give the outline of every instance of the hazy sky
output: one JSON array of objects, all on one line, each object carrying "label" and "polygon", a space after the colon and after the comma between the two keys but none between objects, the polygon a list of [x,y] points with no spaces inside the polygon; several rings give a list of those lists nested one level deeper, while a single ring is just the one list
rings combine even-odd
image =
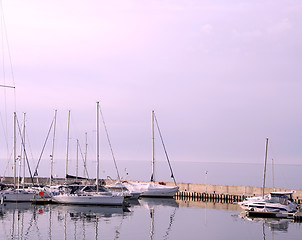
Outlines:
[{"label": "hazy sky", "polygon": [[[1,53],[1,84],[15,85],[17,90],[0,88],[1,106],[1,159],[9,156],[12,146],[12,118],[15,105],[19,120],[22,121],[22,113],[26,111],[27,121],[28,154],[37,161],[56,108],[57,112],[57,128],[55,142],[55,168],[63,168],[66,149],[68,110],[71,110],[70,141],[70,158],[75,158],[75,142],[78,137],[83,151],[85,143],[85,132],[88,133],[89,158],[92,163],[95,159],[95,119],[96,101],[100,101],[116,160],[151,160],[151,109],[155,110],[171,161],[230,162],[251,162],[260,163],[264,162],[265,138],[269,137],[269,158],[274,158],[276,163],[302,163],[302,66],[302,2],[298,0],[284,0],[250,1],[234,0],[120,1],[104,1],[98,0],[78,1],[2,0],[1,19],[2,48]],[[110,151],[102,129],[101,158],[110,159]],[[50,159],[52,134],[46,147],[45,158]],[[12,76],[9,61],[8,46],[10,51],[14,80]],[[158,160],[162,150],[157,146]]]}]

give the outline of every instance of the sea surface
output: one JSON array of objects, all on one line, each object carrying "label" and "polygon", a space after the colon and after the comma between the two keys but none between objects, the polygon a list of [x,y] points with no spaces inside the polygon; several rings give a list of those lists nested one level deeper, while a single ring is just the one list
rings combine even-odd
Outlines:
[{"label": "sea surface", "polygon": [[143,239],[166,240],[191,239],[213,239],[217,240],[234,239],[264,239],[268,240],[295,239],[301,239],[302,233],[302,224],[290,220],[266,219],[252,219],[241,216],[241,210],[236,204],[195,201],[187,201],[171,199],[146,199],[130,202],[130,207],[126,208],[117,207],[83,206],[51,204],[47,205],[33,205],[29,203],[6,203],[0,206],[0,239],[27,239],[34,240],[47,239],[51,240],[60,239],[77,239],[81,240],[104,239],[142,240]]}]

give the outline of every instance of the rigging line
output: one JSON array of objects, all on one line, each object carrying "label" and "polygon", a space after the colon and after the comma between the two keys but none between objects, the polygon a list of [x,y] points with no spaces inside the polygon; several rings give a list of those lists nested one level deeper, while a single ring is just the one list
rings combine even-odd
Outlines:
[{"label": "rigging line", "polygon": [[[9,61],[11,74],[13,85],[14,86],[8,86],[15,89],[15,81],[13,67],[11,54],[9,41],[8,39],[8,35],[6,25],[4,14],[3,10],[2,1],[0,1],[1,8],[2,22],[2,33],[6,33],[1,35],[5,35],[6,44],[7,48]],[[15,112],[16,110],[16,92],[14,89],[14,94]],[[3,54],[4,52],[4,39],[2,39],[3,43],[2,45],[3,47]]]},{"label": "rigging line", "polygon": [[3,178],[5,178],[6,172],[9,166],[9,164],[12,158],[13,152],[14,151],[12,151],[9,158],[8,159],[6,166],[4,171],[2,179]]},{"label": "rigging line", "polygon": [[6,41],[8,53],[10,63],[13,85],[15,85],[12,63],[9,45],[7,30],[5,20],[3,8],[2,0],[0,0],[0,15],[1,33],[1,37],[2,57],[2,63],[3,75],[4,85],[0,85],[0,87],[4,87],[4,92],[5,112],[5,116],[6,120],[4,124],[1,116],[1,120],[2,124],[6,137],[6,142],[7,152],[9,152],[8,149],[7,134],[8,136],[7,115],[7,108],[6,93],[5,88],[13,88],[14,90],[14,101],[15,113],[16,111],[16,94],[15,87],[6,85],[6,81],[5,62],[5,58],[4,43],[6,38]]},{"label": "rigging line", "polygon": [[1,43],[2,47],[2,51],[3,55],[2,54],[3,66],[3,70],[4,84],[5,82],[6,77],[5,66],[5,60],[4,43],[6,39],[6,43],[8,56],[10,66],[11,76],[13,84],[13,86],[6,86],[4,87],[14,88],[14,103],[15,113],[16,111],[16,98],[15,81],[13,67],[12,60],[9,43],[7,30],[6,25],[3,8],[2,1],[0,1],[0,6],[1,10],[0,15],[1,13],[1,35],[2,39]]},{"label": "rigging line", "polygon": [[106,125],[104,119],[101,109],[100,107],[99,110],[101,114],[102,119],[104,126],[106,134],[106,135],[110,148],[114,163],[118,178],[119,182],[120,180],[121,182],[120,177],[116,161],[113,153],[112,146],[110,141],[109,136]]},{"label": "rigging line", "polygon": [[170,162],[167,151],[166,150],[166,149],[162,136],[159,126],[157,119],[155,115],[155,114],[154,112],[154,117],[156,124],[161,140],[164,150],[168,163],[171,173],[171,179],[172,177],[175,184],[176,186],[176,182],[173,172]]},{"label": "rigging line", "polygon": [[50,127],[45,141],[43,147],[39,158],[34,172],[34,176],[38,176],[37,170],[43,154],[46,146],[46,144],[50,135],[51,130],[54,122],[54,117],[51,123],[51,126]]},{"label": "rigging line", "polygon": [[87,175],[88,180],[89,178],[87,167],[85,164],[85,162],[84,155],[83,155],[80,143],[78,143],[79,148],[81,157],[83,162],[85,171]]},{"label": "rigging line", "polygon": [[166,233],[163,238],[164,239],[168,239],[169,234],[171,230],[174,220],[176,212],[176,208],[177,210],[176,206],[173,212],[170,217],[170,220],[169,225],[167,229]]},{"label": "rigging line", "polygon": [[19,133],[21,140],[21,144],[23,145],[25,157],[27,164],[30,176],[32,183],[33,184],[34,184],[33,177],[31,172],[29,163],[27,153],[25,147],[24,141],[21,131],[19,123],[17,116],[16,115],[17,124],[19,132]]},{"label": "rigging line", "polygon": [[7,154],[9,151],[9,147],[8,138],[7,127],[7,123],[5,127],[4,125],[5,125],[3,120],[1,112],[0,113],[1,123],[3,130],[5,138],[6,148]]},{"label": "rigging line", "polygon": [[35,163],[32,150],[31,146],[30,139],[28,136],[28,134],[26,130],[25,133],[27,141],[27,145],[29,146],[30,154],[32,156],[30,156],[33,163],[34,165]]}]

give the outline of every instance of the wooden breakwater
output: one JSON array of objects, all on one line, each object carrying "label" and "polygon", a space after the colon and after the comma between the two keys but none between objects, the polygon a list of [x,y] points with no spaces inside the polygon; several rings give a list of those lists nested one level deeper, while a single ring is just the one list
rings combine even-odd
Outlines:
[{"label": "wooden breakwater", "polygon": [[192,192],[184,191],[180,192],[180,191],[176,193],[175,198],[176,199],[181,200],[185,200],[204,201],[211,201],[225,203],[230,203],[243,201],[247,196],[243,195],[235,194],[231,194],[225,193],[227,194],[221,193],[211,193],[201,192],[203,193],[197,192]]},{"label": "wooden breakwater", "polygon": [[[179,191],[176,195],[177,198],[189,199],[214,200],[228,202],[238,202],[243,200],[248,197],[257,196],[262,196],[262,187],[243,186],[221,185],[200,184],[184,183],[178,183]],[[265,188],[264,191],[265,194],[270,194],[268,193],[276,191],[283,192],[289,192],[294,190],[293,198],[298,204],[302,204],[302,189],[295,189],[273,188]],[[167,185],[173,185],[173,183],[167,183]]]}]

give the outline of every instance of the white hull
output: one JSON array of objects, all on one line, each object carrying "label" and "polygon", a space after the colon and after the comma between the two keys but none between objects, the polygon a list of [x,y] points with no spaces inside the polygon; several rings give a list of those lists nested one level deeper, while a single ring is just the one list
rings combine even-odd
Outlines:
[{"label": "white hull", "polygon": [[22,190],[14,189],[16,190],[5,190],[0,192],[0,197],[1,201],[8,202],[29,202],[34,198],[35,194],[36,193],[30,192],[29,192]]},{"label": "white hull", "polygon": [[290,203],[287,205],[282,204],[278,203],[257,202],[252,202],[244,201],[240,203],[239,204],[242,209],[247,210],[259,212],[293,212],[297,210],[297,205],[292,203]]},{"label": "white hull", "polygon": [[141,192],[141,196],[144,197],[172,197],[175,195],[179,188],[178,186],[173,187],[171,186],[162,185],[153,183],[127,183],[126,186],[129,190],[134,191]]},{"label": "white hull", "polygon": [[123,205],[124,200],[123,196],[108,195],[96,194],[59,194],[61,195],[53,196],[52,198],[53,202],[67,204],[74,204],[95,205],[102,205],[115,206],[119,206]]},{"label": "white hull", "polygon": [[173,197],[176,193],[178,191],[178,187],[177,189],[164,189],[166,190],[162,189],[158,190],[159,189],[154,189],[148,190],[142,193],[141,196],[144,197]]},{"label": "white hull", "polygon": [[297,211],[297,205],[292,199],[292,194],[295,192],[273,192],[263,197],[252,197],[238,203],[240,207],[246,210],[258,212],[293,212]]}]

